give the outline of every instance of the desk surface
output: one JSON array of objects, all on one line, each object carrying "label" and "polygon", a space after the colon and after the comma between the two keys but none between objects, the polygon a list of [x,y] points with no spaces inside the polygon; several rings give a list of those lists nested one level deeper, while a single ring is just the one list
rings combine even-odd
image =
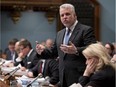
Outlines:
[{"label": "desk surface", "polygon": [[[1,71],[5,74],[6,74],[17,68],[18,67],[1,67]],[[16,75],[20,75],[18,76],[27,75],[27,71],[24,71],[18,70],[13,74]]]},{"label": "desk surface", "polygon": [[2,81],[0,79],[0,87],[11,87],[9,86]]}]

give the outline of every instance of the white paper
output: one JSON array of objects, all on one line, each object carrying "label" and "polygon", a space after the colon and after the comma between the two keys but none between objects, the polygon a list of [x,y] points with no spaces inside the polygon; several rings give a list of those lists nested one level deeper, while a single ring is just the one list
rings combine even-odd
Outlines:
[{"label": "white paper", "polygon": [[75,83],[70,86],[68,87],[82,87],[80,83],[75,84],[77,83]]}]

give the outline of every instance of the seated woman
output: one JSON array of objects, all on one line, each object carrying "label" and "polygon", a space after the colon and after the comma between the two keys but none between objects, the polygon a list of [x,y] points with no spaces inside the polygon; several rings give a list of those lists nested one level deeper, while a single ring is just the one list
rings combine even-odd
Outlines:
[{"label": "seated woman", "polygon": [[[80,83],[82,87],[115,87],[115,68],[113,64],[113,63],[110,62],[110,58],[111,59],[109,54],[107,53],[106,49],[103,45],[96,43],[97,44],[92,44],[87,47],[83,52],[83,54],[87,60],[86,59],[86,63],[87,65],[85,70],[83,76],[82,75],[79,79],[79,83]],[[72,85],[71,87],[78,87],[76,83],[76,86]]]}]

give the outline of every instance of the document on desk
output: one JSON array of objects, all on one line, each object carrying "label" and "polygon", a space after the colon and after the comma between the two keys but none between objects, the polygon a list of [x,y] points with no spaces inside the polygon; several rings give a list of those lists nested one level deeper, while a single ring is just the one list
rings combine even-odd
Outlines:
[{"label": "document on desk", "polygon": [[[30,78],[24,75],[22,77],[18,77],[16,78],[18,83],[19,84],[23,86],[24,87],[26,86],[36,78]],[[46,80],[43,78],[38,78],[37,80],[32,83],[32,87],[38,87],[40,83],[44,82]]]},{"label": "document on desk", "polygon": [[[1,70],[4,74],[8,73],[17,68],[18,67],[2,67]],[[28,71],[17,70],[14,74],[15,75],[20,75],[18,76],[27,75],[27,73]]]},{"label": "document on desk", "polygon": [[68,87],[82,87],[80,83],[76,83],[78,84],[74,83],[70,86]]}]

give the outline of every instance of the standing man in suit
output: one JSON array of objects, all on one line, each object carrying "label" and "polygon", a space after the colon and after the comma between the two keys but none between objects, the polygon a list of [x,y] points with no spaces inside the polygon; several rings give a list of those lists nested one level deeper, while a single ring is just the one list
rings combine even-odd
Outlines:
[{"label": "standing man in suit", "polygon": [[59,75],[61,87],[68,87],[73,83],[78,83],[78,78],[82,75],[84,71],[86,66],[85,63],[86,59],[85,58],[82,54],[82,50],[88,45],[92,43],[95,43],[96,41],[93,30],[90,26],[87,26],[80,23],[79,22],[77,19],[77,17],[75,11],[74,6],[70,4],[64,4],[62,5],[61,5],[59,10],[60,16],[61,21],[65,27],[65,28],[57,33],[56,39],[54,43],[54,46],[49,50],[45,49],[45,47],[40,44],[37,44],[36,46],[36,50],[40,56],[44,55],[49,56],[58,55],[59,57]]},{"label": "standing man in suit", "polygon": [[15,63],[14,64],[16,67],[19,63],[20,64],[24,67],[20,68],[23,70],[34,68],[33,67],[38,63],[39,59],[37,56],[37,52],[36,51],[32,49],[31,43],[27,40],[23,40],[19,42],[20,50],[19,56],[17,58]]}]

